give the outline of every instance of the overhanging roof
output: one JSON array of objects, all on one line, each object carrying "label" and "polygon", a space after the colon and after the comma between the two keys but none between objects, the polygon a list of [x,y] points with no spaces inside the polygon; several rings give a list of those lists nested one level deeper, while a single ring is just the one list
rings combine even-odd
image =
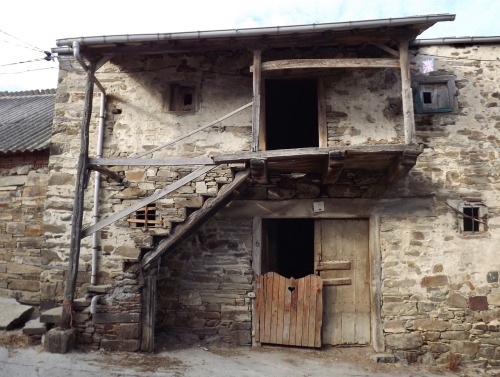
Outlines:
[{"label": "overhanging roof", "polygon": [[260,46],[299,46],[349,44],[357,44],[369,41],[384,43],[401,40],[413,40],[424,31],[438,22],[455,20],[455,15],[451,14],[428,15],[370,20],[315,24],[223,30],[148,34],[96,36],[60,39],[56,41],[57,47],[51,51],[63,55],[72,53],[72,46],[75,41],[80,44],[82,52],[88,55],[110,54],[131,52],[136,53],[150,53],[187,50],[232,49]]},{"label": "overhanging roof", "polygon": [[6,92],[0,92],[0,153],[26,152],[27,151],[31,152],[48,148],[50,141],[55,102],[55,89],[49,89],[40,91]]}]

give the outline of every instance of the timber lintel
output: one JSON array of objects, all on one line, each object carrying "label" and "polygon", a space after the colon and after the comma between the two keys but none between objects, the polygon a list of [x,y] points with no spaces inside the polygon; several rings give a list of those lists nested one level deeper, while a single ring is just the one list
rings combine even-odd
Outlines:
[{"label": "timber lintel", "polygon": [[[330,68],[400,68],[399,59],[387,58],[345,58],[343,59],[294,59],[284,60],[268,61],[261,64],[261,71],[269,71],[287,69],[310,69],[317,68],[321,69]],[[253,66],[251,66],[249,71],[253,72]]]},{"label": "timber lintel", "polygon": [[343,171],[346,157],[346,152],[343,150],[339,151],[333,151],[329,152],[327,161],[326,162],[325,167],[323,171],[323,183],[326,184],[331,184],[329,185],[335,184],[338,179]]}]

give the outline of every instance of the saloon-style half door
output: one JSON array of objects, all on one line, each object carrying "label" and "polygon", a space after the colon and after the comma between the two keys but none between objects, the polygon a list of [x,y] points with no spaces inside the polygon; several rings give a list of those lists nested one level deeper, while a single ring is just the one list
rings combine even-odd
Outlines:
[{"label": "saloon-style half door", "polygon": [[315,232],[316,255],[315,268],[323,282],[323,314],[322,343],[330,345],[347,345],[351,344],[364,345],[370,344],[370,274],[369,251],[369,221],[365,219],[333,219],[331,220],[317,220]]}]

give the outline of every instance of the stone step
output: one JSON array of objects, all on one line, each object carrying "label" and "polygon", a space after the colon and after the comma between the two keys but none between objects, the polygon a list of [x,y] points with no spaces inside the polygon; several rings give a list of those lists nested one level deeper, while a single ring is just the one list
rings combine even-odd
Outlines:
[{"label": "stone step", "polygon": [[11,298],[0,298],[0,307],[2,308],[0,311],[0,330],[10,330],[16,327],[20,326],[24,324],[29,320],[34,307],[18,303],[15,299]]},{"label": "stone step", "polygon": [[44,335],[47,331],[47,324],[45,323],[40,322],[40,318],[39,318],[28,321],[27,323],[26,323],[22,330],[25,335],[35,336],[39,336]]},{"label": "stone step", "polygon": [[57,307],[52,309],[51,309],[41,313],[39,318],[40,322],[48,324],[56,324],[60,323],[60,321],[62,313],[62,307]]}]

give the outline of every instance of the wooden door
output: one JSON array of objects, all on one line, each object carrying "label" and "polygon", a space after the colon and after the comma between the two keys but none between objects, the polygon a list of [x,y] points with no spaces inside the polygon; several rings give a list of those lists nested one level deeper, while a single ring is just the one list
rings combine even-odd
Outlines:
[{"label": "wooden door", "polygon": [[321,329],[323,308],[322,303],[322,290],[323,284],[321,278],[315,275],[309,275],[300,279],[288,279],[274,272],[270,272],[257,277],[256,306],[258,318],[258,329],[256,333],[256,341],[264,343],[310,347],[321,347]]},{"label": "wooden door", "polygon": [[346,220],[336,219],[334,220],[317,220],[315,241],[316,247],[316,270],[323,280],[324,287],[323,322],[322,336],[323,344],[337,345],[348,344],[370,344],[370,274],[369,251],[369,225],[367,219],[352,219]]}]

